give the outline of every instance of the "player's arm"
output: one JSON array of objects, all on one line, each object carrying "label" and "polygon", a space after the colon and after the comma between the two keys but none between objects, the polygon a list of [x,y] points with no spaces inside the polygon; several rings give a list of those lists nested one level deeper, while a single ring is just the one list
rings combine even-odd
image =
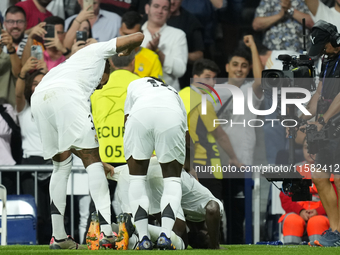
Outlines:
[{"label": "player's arm", "polygon": [[207,229],[210,239],[209,245],[208,249],[220,249],[219,242],[219,234],[220,224],[221,218],[219,205],[216,201],[210,200],[206,206],[206,214],[205,219],[207,227]]},{"label": "player's arm", "polygon": [[302,114],[300,117],[301,119],[308,120],[312,118],[312,117],[316,115],[318,99],[319,99],[322,93],[322,81],[320,81],[316,92],[312,97],[308,104],[306,108],[312,115],[306,115]]},{"label": "player's arm", "polygon": [[319,5],[319,0],[305,0],[305,3],[309,9],[313,16],[315,16],[317,12]]},{"label": "player's arm", "polygon": [[144,35],[141,33],[139,32],[128,35],[119,37],[118,36],[116,43],[116,51],[119,55],[120,56],[128,56],[136,47],[140,46],[144,39]]}]

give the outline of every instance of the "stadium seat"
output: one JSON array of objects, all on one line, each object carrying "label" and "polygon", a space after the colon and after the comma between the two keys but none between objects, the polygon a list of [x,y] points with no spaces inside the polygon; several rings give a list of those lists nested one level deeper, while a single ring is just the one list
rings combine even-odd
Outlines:
[{"label": "stadium seat", "polygon": [[5,186],[0,184],[0,200],[2,201],[2,205],[1,220],[2,224],[0,229],[1,237],[1,245],[7,245],[7,210],[6,206],[7,196],[7,191]]},{"label": "stadium seat", "polygon": [[[37,216],[37,212],[34,197],[30,195],[8,195],[6,203],[7,215],[7,244],[21,244],[25,245],[32,244],[36,244],[36,234]],[[4,207],[2,201],[0,203],[0,208]],[[3,220],[3,216],[1,219],[1,225]]]}]

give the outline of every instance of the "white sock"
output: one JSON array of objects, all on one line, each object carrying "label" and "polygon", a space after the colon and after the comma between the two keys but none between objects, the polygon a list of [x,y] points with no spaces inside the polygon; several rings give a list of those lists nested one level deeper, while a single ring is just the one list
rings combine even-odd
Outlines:
[{"label": "white sock", "polygon": [[169,177],[163,179],[164,186],[163,193],[161,200],[161,216],[162,214],[161,222],[162,230],[160,231],[165,233],[168,238],[171,233],[173,226],[175,222],[177,212],[180,207],[181,203],[182,191],[181,182],[181,178],[177,177]]},{"label": "white sock", "polygon": [[110,207],[111,203],[110,198],[108,184],[105,174],[103,165],[101,162],[97,162],[90,165],[86,168],[88,175],[89,183],[89,187],[90,193],[95,205],[96,209],[98,213],[101,226],[101,231],[107,236],[112,236],[111,221],[111,216]]},{"label": "white sock", "polygon": [[149,237],[148,228],[148,217],[149,201],[146,190],[146,176],[138,175],[130,175],[129,194],[129,201],[132,213],[134,219],[134,223],[139,234],[140,241],[145,235]]},{"label": "white sock", "polygon": [[67,238],[67,236],[64,225],[64,216],[66,204],[66,195],[68,178],[72,168],[72,155],[64,161],[60,162],[53,161],[53,171],[51,176],[49,188],[51,205],[52,232],[52,236],[59,240]]},{"label": "white sock", "polygon": [[132,250],[136,249],[136,247],[139,241],[138,238],[139,237],[135,234],[131,234],[133,235],[129,238],[128,249],[128,250]]},{"label": "white sock", "polygon": [[[172,243],[176,248],[177,250],[181,250],[185,249],[185,245],[182,239],[182,238],[177,235],[172,231],[171,230],[170,238],[172,242]],[[151,240],[152,242],[156,242],[159,236],[160,230],[161,232],[161,227],[152,225],[149,225],[148,228],[150,234]]]}]

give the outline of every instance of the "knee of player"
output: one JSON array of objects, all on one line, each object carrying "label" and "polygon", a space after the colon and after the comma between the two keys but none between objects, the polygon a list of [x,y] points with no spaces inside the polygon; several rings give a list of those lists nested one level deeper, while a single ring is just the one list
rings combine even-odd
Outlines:
[{"label": "knee of player", "polygon": [[220,208],[219,204],[215,201],[211,200],[211,202],[210,200],[206,206],[206,215],[212,217],[220,217]]}]

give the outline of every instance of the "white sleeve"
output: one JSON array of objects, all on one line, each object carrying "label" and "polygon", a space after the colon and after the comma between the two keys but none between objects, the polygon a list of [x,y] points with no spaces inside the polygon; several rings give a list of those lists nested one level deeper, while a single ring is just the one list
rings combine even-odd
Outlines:
[{"label": "white sleeve", "polygon": [[117,37],[106,42],[100,42],[93,44],[87,47],[93,46],[92,47],[92,49],[97,56],[101,59],[106,59],[116,54],[117,54],[116,49]]},{"label": "white sleeve", "polygon": [[327,18],[329,14],[330,10],[330,8],[323,3],[323,2],[319,0],[319,3],[317,11],[315,16],[314,17],[312,13],[310,13],[310,14],[312,18],[313,21],[316,22],[319,20],[323,20]]},{"label": "white sleeve", "polygon": [[176,45],[173,45],[171,52],[165,56],[163,67],[163,72],[170,74],[178,78],[184,75],[186,68],[188,57],[188,48],[187,43],[186,36],[184,32],[180,31],[181,33],[177,40],[176,41]]}]

